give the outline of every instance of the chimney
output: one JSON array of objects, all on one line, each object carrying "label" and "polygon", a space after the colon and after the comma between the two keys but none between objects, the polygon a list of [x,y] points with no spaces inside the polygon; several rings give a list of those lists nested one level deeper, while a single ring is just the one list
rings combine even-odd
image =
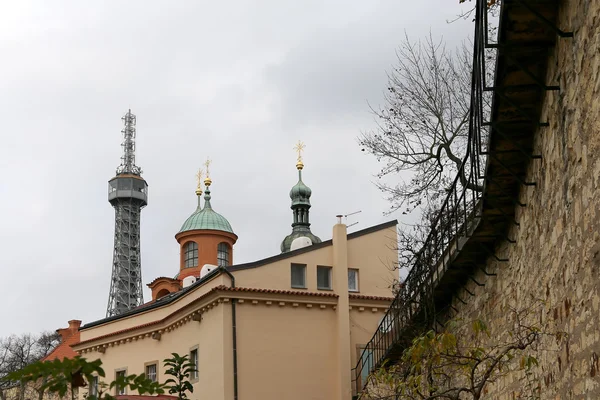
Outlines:
[{"label": "chimney", "polygon": [[68,321],[68,328],[61,328],[56,330],[56,331],[61,337],[61,343],[63,343],[70,337],[78,331],[81,325],[82,321],[78,320],[72,320]]},{"label": "chimney", "polygon": [[69,329],[74,333],[79,330],[80,327],[82,322],[81,320],[72,320],[68,321],[69,326],[68,330]]},{"label": "chimney", "polygon": [[351,376],[351,354],[353,350],[351,347],[350,332],[350,324],[348,282],[348,250],[347,227],[342,220],[342,215],[336,216],[338,220],[333,229],[332,241],[333,247],[333,286],[338,296],[338,302],[336,310],[337,318],[337,333],[338,341],[337,356],[338,360],[337,365],[338,385],[335,398],[333,399],[340,400],[350,399],[352,397]]}]

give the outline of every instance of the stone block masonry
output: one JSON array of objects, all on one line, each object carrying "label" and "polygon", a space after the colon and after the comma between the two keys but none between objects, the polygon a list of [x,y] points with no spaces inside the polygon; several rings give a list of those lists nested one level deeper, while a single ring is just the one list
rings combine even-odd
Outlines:
[{"label": "stone block masonry", "polygon": [[[488,322],[494,336],[510,330],[510,322],[506,321],[507,310],[527,308],[540,298],[546,306],[538,319],[553,330],[568,332],[568,339],[556,346],[542,346],[534,352],[540,364],[537,369],[542,399],[600,399],[600,96],[600,0],[566,0],[561,3],[557,23],[558,28],[575,33],[572,39],[559,39],[549,59],[546,83],[560,85],[560,91],[547,92],[543,105],[541,121],[549,121],[550,127],[540,127],[534,138],[534,154],[541,154],[543,159],[530,161],[526,180],[536,182],[536,187],[521,187],[520,200],[527,207],[516,209],[516,218],[520,225],[511,228],[507,236],[516,240],[515,244],[502,242],[495,251],[500,258],[508,258],[508,263],[488,259],[486,270],[498,275],[489,277],[480,271],[473,277],[486,285],[482,288],[471,282],[465,287],[476,295],[471,297],[460,289],[460,297],[468,300],[466,305],[456,301],[453,305],[458,311],[458,317],[483,319]],[[484,398],[497,399],[515,399],[523,390],[522,374],[513,373],[503,377],[490,386]]]}]

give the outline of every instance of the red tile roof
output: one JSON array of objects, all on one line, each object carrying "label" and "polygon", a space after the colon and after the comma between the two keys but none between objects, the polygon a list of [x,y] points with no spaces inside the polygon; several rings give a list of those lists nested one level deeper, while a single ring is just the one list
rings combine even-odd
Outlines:
[{"label": "red tile roof", "polygon": [[350,299],[365,300],[371,300],[386,301],[390,301],[390,302],[394,300],[394,297],[374,296],[365,295],[353,293],[350,293],[349,296]]},{"label": "red tile roof", "polygon": [[160,280],[165,280],[173,282],[179,282],[178,280],[173,278],[161,276],[156,278],[151,282],[146,285],[149,287],[150,287]]},{"label": "red tile roof", "polygon": [[72,348],[72,346],[80,342],[80,335],[79,328],[82,322],[78,320],[70,320],[68,328],[58,329],[57,331],[61,336],[61,343],[51,352],[47,356],[42,359],[42,361],[51,361],[55,359],[73,358],[78,355]]},{"label": "red tile roof", "polygon": [[215,287],[215,289],[220,291],[241,292],[261,293],[294,295],[306,296],[329,297],[339,297],[337,294],[329,292],[311,292],[295,290],[286,290],[270,289],[256,288],[234,287],[230,287],[222,285]]}]

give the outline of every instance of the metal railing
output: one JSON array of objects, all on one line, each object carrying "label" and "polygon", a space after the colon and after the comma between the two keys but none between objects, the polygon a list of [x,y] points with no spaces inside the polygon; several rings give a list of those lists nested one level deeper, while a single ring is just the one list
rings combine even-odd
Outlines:
[{"label": "metal railing", "polygon": [[432,223],[432,227],[420,251],[408,266],[410,272],[381,322],[375,334],[363,350],[353,371],[353,377],[355,393],[359,392],[365,384],[365,379],[371,371],[381,365],[402,337],[403,332],[418,313],[426,312],[425,304],[431,300],[433,291],[446,271],[453,257],[472,234],[479,223],[480,210],[484,179],[485,148],[489,130],[483,123],[484,114],[489,115],[489,104],[484,97],[486,69],[487,13],[486,0],[477,0],[476,7],[471,97],[469,129],[466,153],[446,198]]}]

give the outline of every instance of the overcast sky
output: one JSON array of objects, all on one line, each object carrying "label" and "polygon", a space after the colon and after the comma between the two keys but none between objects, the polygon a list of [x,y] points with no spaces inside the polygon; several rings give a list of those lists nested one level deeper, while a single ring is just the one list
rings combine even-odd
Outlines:
[{"label": "overcast sky", "polygon": [[137,161],[149,186],[149,204],[142,212],[142,269],[144,285],[157,276],[174,276],[179,270],[179,247],[173,236],[195,208],[195,174],[208,155],[212,160],[212,207],[228,219],[239,238],[234,250],[236,264],[279,254],[280,241],[291,232],[290,188],[297,182],[293,145],[300,139],[306,143],[304,182],[313,189],[311,216],[313,234],[329,240],[336,215],[362,210],[347,222],[360,222],[349,229],[354,232],[402,215],[383,215],[389,206],[372,182],[379,165],[372,157],[361,152],[355,138],[375,125],[367,103],[380,104],[397,46],[406,31],[415,40],[430,32],[454,45],[471,35],[471,22],[445,23],[462,10],[457,0],[321,1],[174,1],[1,1],[0,6],[0,265],[0,335],[64,328],[68,319],[82,319],[84,323],[105,317],[112,263],[114,212],[107,200],[107,181],[114,175],[121,153],[121,117],[130,107],[137,116]]}]

